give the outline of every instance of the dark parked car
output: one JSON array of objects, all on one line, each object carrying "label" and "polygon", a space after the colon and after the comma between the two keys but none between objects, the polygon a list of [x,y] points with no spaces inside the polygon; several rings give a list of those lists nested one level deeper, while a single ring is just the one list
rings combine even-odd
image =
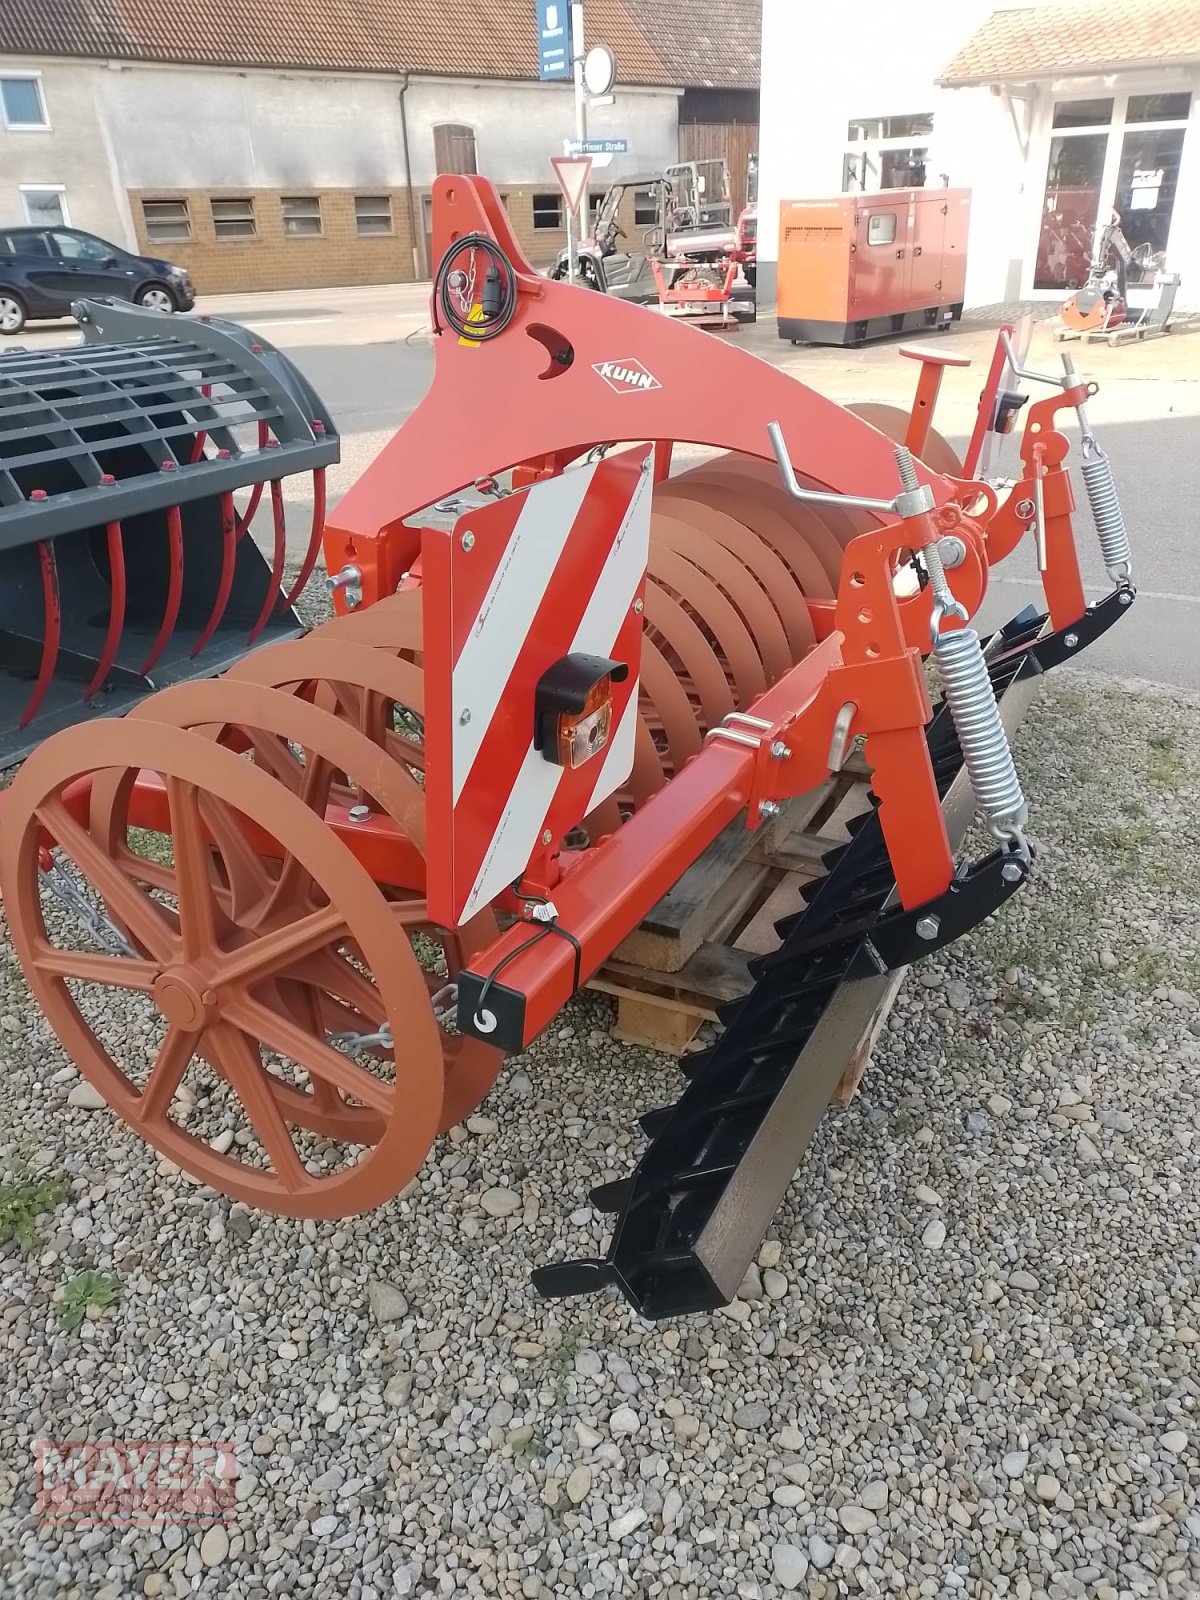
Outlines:
[{"label": "dark parked car", "polygon": [[84,297],[104,296],[124,299],[165,312],[190,310],[194,304],[194,290],[187,269],[163,260],[135,255],[93,235],[72,228],[0,227],[0,334],[17,334],[28,319],[69,317],[72,301]]}]

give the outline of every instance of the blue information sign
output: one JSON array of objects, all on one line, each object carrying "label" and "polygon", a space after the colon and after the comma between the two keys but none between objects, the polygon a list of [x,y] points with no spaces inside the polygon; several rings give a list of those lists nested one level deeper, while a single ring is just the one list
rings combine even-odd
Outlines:
[{"label": "blue information sign", "polygon": [[580,140],[569,140],[568,153],[573,156],[585,155],[626,154],[628,150],[628,142],[622,139],[594,139]]},{"label": "blue information sign", "polygon": [[537,0],[538,54],[540,80],[568,79],[572,74],[570,39],[570,0]]}]

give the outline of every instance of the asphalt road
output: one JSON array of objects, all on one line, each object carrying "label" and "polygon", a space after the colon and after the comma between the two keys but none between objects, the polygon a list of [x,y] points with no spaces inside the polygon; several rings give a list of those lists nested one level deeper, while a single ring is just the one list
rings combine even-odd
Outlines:
[{"label": "asphalt road", "polygon": [[[1183,334],[1123,349],[1075,347],[1077,363],[1102,385],[1089,413],[1113,466],[1134,548],[1138,602],[1117,628],[1087,652],[1086,665],[1122,675],[1200,690],[1200,336]],[[329,484],[334,503],[419,402],[432,376],[426,285],[224,296],[200,308],[252,325],[293,358],[321,394],[343,433],[343,460]],[[773,323],[765,321],[742,338],[747,347],[837,400],[884,400],[907,407],[917,369],[889,342],[858,352],[794,349],[775,340]],[[963,441],[995,334],[983,325],[963,325],[933,340],[937,351],[973,357],[973,372],[948,372],[937,422],[953,443]],[[992,575],[982,621],[991,626],[1040,596],[1033,550],[1026,544]],[[1077,524],[1090,598],[1107,590],[1081,484]],[[1058,351],[1041,329],[1028,359],[1043,372],[1058,367]],[[22,342],[32,346],[70,341],[71,329],[57,326],[27,330]],[[1017,454],[1012,445],[1001,467],[1009,469]]]}]

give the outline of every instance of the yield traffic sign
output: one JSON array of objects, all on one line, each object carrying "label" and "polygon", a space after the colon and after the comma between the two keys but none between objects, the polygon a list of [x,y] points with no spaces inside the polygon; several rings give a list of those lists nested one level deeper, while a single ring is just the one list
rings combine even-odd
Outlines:
[{"label": "yield traffic sign", "polygon": [[591,156],[552,156],[550,160],[558,183],[571,214],[577,215],[586,192],[592,164]]}]

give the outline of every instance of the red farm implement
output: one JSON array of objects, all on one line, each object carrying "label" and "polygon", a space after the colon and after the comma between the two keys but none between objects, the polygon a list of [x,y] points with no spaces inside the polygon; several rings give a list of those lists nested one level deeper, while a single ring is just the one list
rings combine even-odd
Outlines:
[{"label": "red farm implement", "polygon": [[[34,994],[67,1051],[122,1118],[170,1159],[226,1194],[290,1215],[334,1217],[387,1202],[421,1166],[434,1138],[484,1099],[506,1056],[531,1042],[725,828],[756,827],[840,768],[861,738],[876,802],[779,930],[715,1046],[688,1059],[681,1099],[641,1119],[650,1141],[633,1175],[592,1197],[617,1217],[606,1257],[540,1268],[536,1286],[552,1296],[614,1285],[649,1318],[712,1308],[732,1296],[891,972],[969,932],[1030,877],[1025,805],[1005,734],[1049,667],[1081,650],[1131,602],[1128,547],[1110,477],[1087,480],[1114,591],[1087,606],[1076,561],[1063,411],[1078,413],[1090,462],[1103,461],[1083,409],[1093,388],[1069,373],[1027,412],[1018,481],[1002,495],[975,474],[986,443],[1020,411],[1020,364],[1002,333],[965,463],[930,427],[943,362],[922,365],[912,414],[875,407],[858,417],[741,351],[655,313],[539,277],[522,258],[494,189],[484,179],[440,178],[435,189],[435,377],[428,397],[327,520],[323,539],[336,615],[307,636],[254,651],[217,681],[181,684],[145,698],[127,715],[57,732],[28,757],[5,801],[0,877],[13,943]],[[971,628],[993,564],[1035,537],[1049,614],[1026,612],[985,641]],[[978,811],[992,843],[970,859],[961,844]],[[142,1010],[148,1048],[128,1049],[129,1007]],[[672,474],[675,445],[708,452]],[[924,658],[932,657],[943,697],[931,703]]]}]

